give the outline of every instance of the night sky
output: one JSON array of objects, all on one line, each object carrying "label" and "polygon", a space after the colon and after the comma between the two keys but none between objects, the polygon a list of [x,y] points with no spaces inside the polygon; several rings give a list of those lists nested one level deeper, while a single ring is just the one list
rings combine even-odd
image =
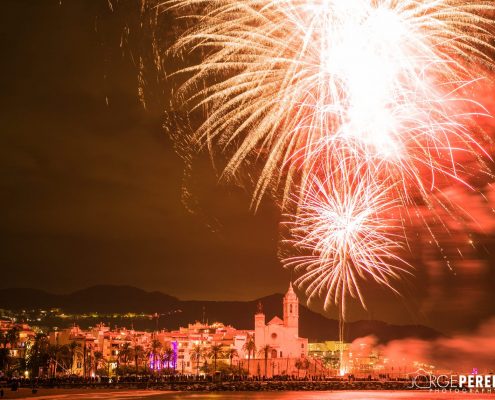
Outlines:
[{"label": "night sky", "polygon": [[[132,32],[139,22],[138,4],[131,2],[109,4],[106,0],[20,1],[2,1],[0,84],[1,135],[0,139],[0,266],[2,273],[0,287],[31,287],[64,293],[97,284],[126,284],[149,290],[159,290],[183,299],[251,299],[286,290],[291,275],[281,268],[277,255],[279,213],[268,200],[255,215],[249,208],[250,195],[241,189],[218,184],[207,157],[195,171],[194,192],[202,213],[190,214],[181,201],[184,166],[162,126],[164,122],[163,104],[167,103],[168,92],[143,106],[138,97],[137,58],[140,41],[120,46],[125,26]],[[399,299],[370,287],[370,310],[355,313],[355,318],[372,318],[401,323],[423,323],[447,332],[472,328],[495,313],[494,267],[491,253],[493,222],[489,234],[476,242],[480,246],[469,259],[458,263],[456,276],[435,259],[435,250],[422,251],[428,239],[418,239],[414,245],[417,277],[411,278],[404,289],[405,299]]]}]

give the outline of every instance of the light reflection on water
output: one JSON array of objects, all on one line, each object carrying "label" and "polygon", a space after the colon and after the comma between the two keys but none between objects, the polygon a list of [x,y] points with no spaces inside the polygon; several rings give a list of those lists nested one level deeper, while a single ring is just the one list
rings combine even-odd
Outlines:
[{"label": "light reflection on water", "polygon": [[251,400],[383,400],[414,400],[418,399],[425,400],[453,400],[473,399],[471,400],[495,399],[495,393],[491,394],[471,393],[460,393],[450,392],[442,393],[426,391],[331,391],[317,391],[307,392],[295,391],[293,392],[250,392],[234,393],[230,392],[202,393],[181,392],[175,393],[168,393],[151,398],[155,400]]}]

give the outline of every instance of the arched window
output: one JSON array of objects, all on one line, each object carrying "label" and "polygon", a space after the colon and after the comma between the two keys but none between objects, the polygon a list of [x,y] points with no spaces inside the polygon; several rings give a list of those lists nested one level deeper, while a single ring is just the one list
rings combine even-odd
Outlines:
[{"label": "arched window", "polygon": [[293,306],[294,305],[290,304],[290,311],[291,315],[293,311]]}]

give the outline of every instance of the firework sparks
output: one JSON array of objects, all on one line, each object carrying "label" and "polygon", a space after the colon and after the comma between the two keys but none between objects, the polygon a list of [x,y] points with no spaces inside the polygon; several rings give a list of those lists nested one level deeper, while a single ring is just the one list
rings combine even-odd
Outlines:
[{"label": "firework sparks", "polygon": [[355,171],[351,177],[343,169],[327,175],[322,179],[316,178],[308,188],[298,214],[288,223],[292,237],[289,241],[300,255],[287,258],[283,260],[285,267],[292,268],[302,273],[295,283],[305,288],[309,299],[324,296],[326,309],[333,303],[342,305],[342,315],[345,315],[345,300],[347,294],[359,299],[365,308],[365,302],[360,289],[359,281],[370,278],[395,291],[390,281],[400,278],[402,274],[408,271],[409,265],[397,255],[401,249],[401,224],[397,216],[393,217],[400,203],[392,194],[393,186],[385,186],[377,184],[370,173],[362,170]]},{"label": "firework sparks", "polygon": [[[170,0],[165,2],[166,7],[194,19],[194,27],[183,35],[173,48],[173,52],[198,52],[202,61],[176,73],[188,77],[177,93],[191,110],[204,109],[206,117],[192,141],[206,147],[215,155],[220,152],[227,156],[223,177],[235,178],[240,170],[262,162],[262,167],[254,180],[253,203],[255,209],[265,192],[272,191],[285,209],[289,199],[295,199],[296,209],[291,221],[292,246],[306,255],[285,259],[284,264],[303,272],[297,282],[306,288],[309,298],[323,294],[326,308],[332,302],[345,303],[346,294],[356,297],[365,305],[358,281],[368,277],[394,290],[390,282],[408,267],[397,255],[405,238],[400,234],[401,218],[389,218],[390,213],[400,214],[400,205],[414,204],[416,197],[433,209],[437,204],[446,209],[438,193],[446,179],[466,183],[473,171],[490,173],[482,158],[486,154],[473,126],[472,116],[488,114],[483,106],[469,97],[467,88],[478,80],[477,72],[492,65],[492,21],[489,14],[495,10],[494,1],[422,0]],[[466,156],[476,164],[470,171]],[[194,9],[202,9],[201,15],[194,15]]]},{"label": "firework sparks", "polygon": [[[390,161],[386,172],[401,178],[412,178],[424,196],[434,185],[434,174],[438,172],[462,180],[462,167],[455,158],[455,151],[478,153],[483,151],[466,126],[469,114],[486,112],[473,101],[468,113],[463,106],[470,100],[461,98],[458,91],[476,79],[463,67],[462,60],[468,58],[482,66],[492,63],[486,53],[491,49],[487,27],[492,22],[482,14],[494,8],[490,2],[463,2],[455,0],[404,1],[336,0],[331,1],[301,0],[173,0],[166,3],[173,9],[183,10],[195,5],[204,7],[206,11],[195,27],[180,39],[174,49],[202,50],[205,54],[201,63],[180,71],[193,75],[179,91],[191,107],[206,107],[208,117],[196,133],[196,139],[215,151],[225,151],[230,158],[223,175],[232,178],[238,169],[263,155],[265,161],[254,191],[255,206],[268,187],[283,187],[283,200],[298,187],[302,191],[312,178],[315,155],[329,151],[343,144],[371,162],[377,159]],[[430,171],[431,179],[425,184],[425,167]]]}]

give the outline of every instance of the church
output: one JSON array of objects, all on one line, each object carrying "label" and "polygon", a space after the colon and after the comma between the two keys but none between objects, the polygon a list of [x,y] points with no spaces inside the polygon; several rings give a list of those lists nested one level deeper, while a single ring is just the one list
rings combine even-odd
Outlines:
[{"label": "church", "polygon": [[276,316],[266,323],[265,316],[260,306],[255,316],[255,344],[258,351],[268,345],[270,346],[270,359],[294,359],[308,356],[308,339],[299,337],[299,301],[294,291],[291,283],[288,290],[283,299],[283,320]]}]

